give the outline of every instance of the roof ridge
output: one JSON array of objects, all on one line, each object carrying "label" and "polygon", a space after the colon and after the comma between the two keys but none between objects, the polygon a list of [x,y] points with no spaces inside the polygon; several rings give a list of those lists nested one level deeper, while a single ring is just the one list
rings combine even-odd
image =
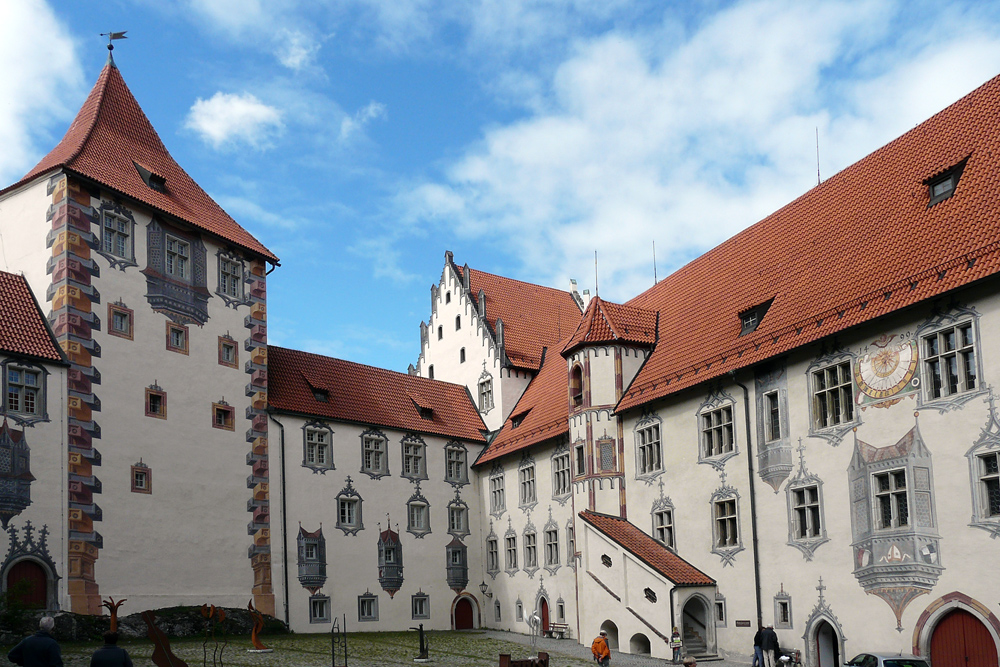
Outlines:
[{"label": "roof ridge", "polygon": [[[477,269],[470,266],[470,270],[486,276],[491,276],[505,281],[514,282],[546,290],[549,290],[561,293],[567,295],[573,294],[567,290],[563,290],[558,288],[518,279]],[[459,271],[461,271],[463,267],[462,266],[458,266]]]}]

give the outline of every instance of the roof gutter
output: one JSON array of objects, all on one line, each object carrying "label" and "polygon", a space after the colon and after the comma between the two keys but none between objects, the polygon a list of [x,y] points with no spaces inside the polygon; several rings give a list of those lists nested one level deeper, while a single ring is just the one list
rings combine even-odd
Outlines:
[{"label": "roof gutter", "polygon": [[762,623],[762,609],[760,563],[759,556],[756,500],[753,459],[753,450],[751,437],[749,392],[746,386],[736,380],[736,371],[730,371],[729,375],[733,382],[743,390],[744,398],[744,412],[747,443],[747,456],[748,476],[750,492],[750,513],[752,540],[752,548],[755,584],[756,609],[758,628]]}]

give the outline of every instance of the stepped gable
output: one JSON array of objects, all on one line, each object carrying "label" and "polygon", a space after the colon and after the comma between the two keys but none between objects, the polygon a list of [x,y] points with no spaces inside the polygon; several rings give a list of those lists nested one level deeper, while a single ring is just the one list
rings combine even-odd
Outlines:
[{"label": "stepped gable", "polygon": [[[752,365],[817,340],[995,274],[1000,268],[1000,139],[1000,80],[998,76],[926,121],[680,269],[626,304],[659,312],[659,343],[620,401],[617,410],[633,408],[729,372]],[[931,206],[927,181],[965,162],[954,195]],[[754,332],[741,336],[741,313],[773,300]]]},{"label": "stepped gable", "polygon": [[26,280],[23,276],[0,271],[0,318],[0,352],[18,355],[52,362],[65,363],[66,360]]},{"label": "stepped gable", "polygon": [[[484,443],[485,426],[465,387],[286,348],[268,346],[268,406],[276,411],[363,424]],[[430,408],[430,418],[422,417],[420,408]],[[317,392],[326,399],[317,399]]]},{"label": "stepped gable", "polygon": [[[470,268],[470,293],[473,300],[477,300],[481,289],[486,297],[486,318],[495,333],[498,318],[504,322],[504,349],[511,366],[518,369],[537,371],[541,365],[543,347],[553,347],[578,326],[581,314],[580,309],[570,292],[524,282],[475,270]],[[459,276],[463,276],[463,267],[456,267]]]},{"label": "stepped gable", "polygon": [[587,345],[607,343],[625,343],[649,348],[655,343],[657,314],[652,311],[605,301],[596,296],[591,299],[581,319],[576,331],[562,350],[562,355],[567,356],[576,349]]},{"label": "stepped gable", "polygon": [[[476,461],[476,466],[552,438],[568,434],[568,373],[566,361],[556,353],[549,351],[544,356],[544,361],[539,372],[532,380],[496,436]],[[523,419],[516,428],[512,425],[512,421],[523,415]],[[561,350],[567,340],[552,347]]]},{"label": "stepped gable", "polygon": [[716,581],[704,573],[626,520],[610,515],[585,510],[578,513],[582,519],[634,556],[645,563],[673,583],[681,586],[714,585]]},{"label": "stepped gable", "polygon": [[[173,159],[125,83],[117,67],[109,61],[62,140],[20,181],[0,191],[0,196],[50,171],[61,167],[94,181],[116,192],[220,237],[276,264],[279,259],[224,211]],[[140,169],[163,181],[162,192],[148,185]]]}]

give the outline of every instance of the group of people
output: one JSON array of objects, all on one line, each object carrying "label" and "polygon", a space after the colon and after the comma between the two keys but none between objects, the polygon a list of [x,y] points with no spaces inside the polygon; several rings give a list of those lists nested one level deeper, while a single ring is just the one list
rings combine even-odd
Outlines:
[{"label": "group of people", "polygon": [[777,636],[772,626],[768,625],[767,627],[759,626],[753,640],[754,650],[754,656],[752,662],[752,667],[776,667],[777,654],[780,650]]},{"label": "group of people", "polygon": [[[594,659],[600,667],[610,667],[610,649],[608,644],[606,631],[601,630],[598,636],[594,640],[592,644],[592,652]],[[676,664],[680,662],[681,646],[680,634],[677,627],[674,627],[670,643],[673,653],[673,658],[672,662]],[[697,663],[693,656],[687,656],[683,661],[684,667],[696,667]]]},{"label": "group of people", "polygon": [[[23,667],[63,667],[59,643],[53,638],[54,618],[46,616],[39,621],[39,630],[34,634],[24,639],[12,649],[7,656],[9,661]],[[117,632],[106,632],[103,636],[105,644],[96,650],[91,658],[90,667],[134,667],[130,657],[125,649],[117,646],[118,636]]]}]

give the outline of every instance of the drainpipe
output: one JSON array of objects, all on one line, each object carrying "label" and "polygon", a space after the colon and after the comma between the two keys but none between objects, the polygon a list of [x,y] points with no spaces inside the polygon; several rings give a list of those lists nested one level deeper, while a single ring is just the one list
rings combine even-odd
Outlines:
[{"label": "drainpipe", "polygon": [[750,423],[750,413],[749,392],[747,387],[736,380],[736,372],[731,370],[729,374],[732,381],[743,390],[745,424],[747,443],[747,459],[750,494],[750,501],[752,544],[755,583],[756,605],[758,628],[762,623],[762,610],[760,564],[759,555],[756,503],[753,457],[753,452]]},{"label": "drainpipe", "polygon": [[670,628],[672,633],[674,627],[678,627],[675,616],[675,593],[678,588],[676,585],[671,588],[669,596],[670,598],[670,617],[671,621]]},{"label": "drainpipe", "polygon": [[287,527],[286,496],[285,469],[285,434],[283,424],[276,419],[269,413],[269,417],[279,428],[279,452],[281,463],[280,471],[281,501],[282,556],[284,612],[284,620],[287,628],[290,623],[289,611],[288,556]]}]

